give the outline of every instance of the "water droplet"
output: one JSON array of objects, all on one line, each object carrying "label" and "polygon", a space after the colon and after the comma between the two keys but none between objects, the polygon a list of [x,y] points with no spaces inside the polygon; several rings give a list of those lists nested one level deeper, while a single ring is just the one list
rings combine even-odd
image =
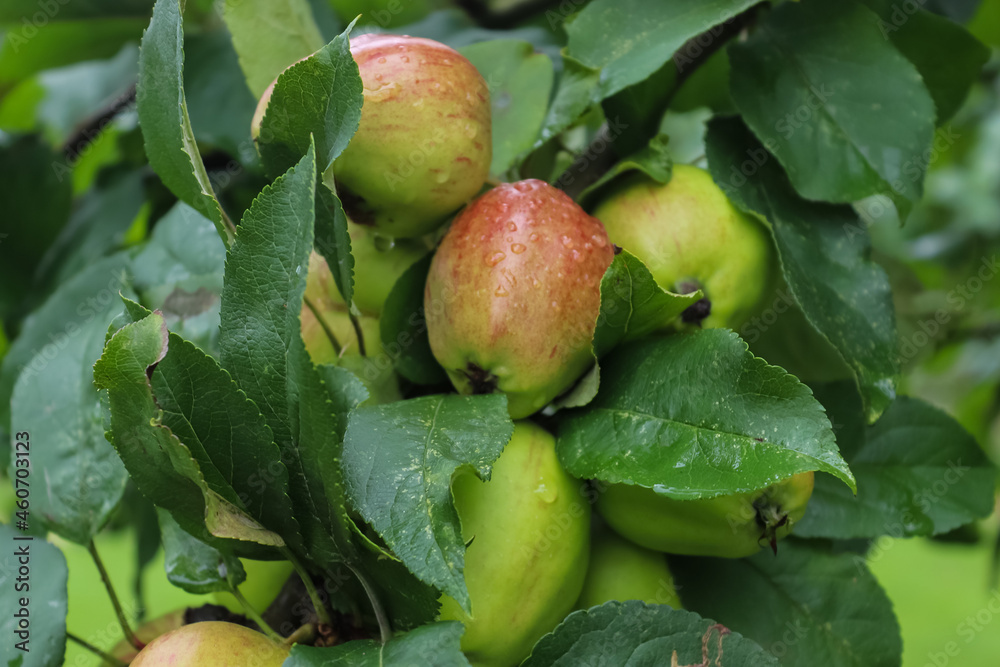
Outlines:
[{"label": "water droplet", "polygon": [[506,254],[503,252],[496,252],[486,262],[488,266],[493,267],[495,266],[506,258]]},{"label": "water droplet", "polygon": [[507,236],[505,240],[507,241],[505,242],[511,243],[513,240],[513,236]]},{"label": "water droplet", "polygon": [[436,174],[435,179],[437,183],[442,184],[448,181],[450,177],[449,173],[442,171]]},{"label": "water droplet", "polygon": [[596,234],[591,237],[598,247],[602,248],[606,247],[607,243],[604,237]]},{"label": "water droplet", "polygon": [[558,488],[554,487],[547,487],[544,483],[540,483],[534,491],[534,493],[539,495],[542,501],[548,504],[554,503],[559,497]]},{"label": "water droplet", "polygon": [[565,248],[573,248],[574,244],[572,239],[566,235],[561,235],[561,242]]},{"label": "water droplet", "polygon": [[537,241],[539,239],[539,235],[536,233],[531,233],[529,237],[529,240],[533,242]]},{"label": "water droplet", "polygon": [[529,192],[533,190],[532,184],[522,181],[514,184],[515,189],[519,192],[524,193]]},{"label": "water droplet", "polygon": [[593,245],[589,242],[585,242],[584,246],[584,250],[588,251],[588,252],[592,250],[593,249]]},{"label": "water droplet", "polygon": [[511,251],[516,254],[520,254],[526,251],[526,246],[520,243],[516,243],[511,246]]},{"label": "water droplet", "polygon": [[508,227],[509,231],[514,232],[518,230],[516,223],[514,221],[510,221],[509,223],[508,221]]},{"label": "water droplet", "polygon": [[540,282],[536,277],[532,276],[532,284],[535,289],[542,287]]},{"label": "water droplet", "polygon": [[464,128],[464,133],[468,138],[473,139],[477,136],[478,132],[477,128],[471,124],[466,124]]},{"label": "water droplet", "polygon": [[383,79],[383,75],[379,73],[378,73],[373,77],[378,81],[382,81]]},{"label": "water droplet", "polygon": [[574,249],[571,252],[571,256],[574,261],[579,262],[583,260],[583,255],[578,251]]},{"label": "water droplet", "polygon": [[505,297],[509,294],[502,284],[496,288],[495,295],[498,297]]},{"label": "water droplet", "polygon": [[379,65],[380,64],[384,64],[386,62],[386,58],[385,57],[380,57],[378,60]]},{"label": "water droplet", "polygon": [[373,244],[378,251],[385,252],[391,250],[395,245],[395,240],[392,238],[376,234],[373,238]]},{"label": "water droplet", "polygon": [[410,59],[409,56],[405,56],[405,55],[401,57],[401,61],[405,63],[409,63]]},{"label": "water droplet", "polygon": [[447,58],[444,58],[442,62],[443,62],[443,64],[447,65],[451,64],[451,60]]}]

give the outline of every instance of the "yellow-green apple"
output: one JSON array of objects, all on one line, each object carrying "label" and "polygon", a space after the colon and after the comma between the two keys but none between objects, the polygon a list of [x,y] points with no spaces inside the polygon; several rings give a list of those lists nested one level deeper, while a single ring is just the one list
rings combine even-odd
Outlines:
[{"label": "yellow-green apple", "polygon": [[790,533],[795,523],[804,516],[814,483],[814,472],[798,474],[766,488],[751,492],[694,500],[675,500],[645,487],[623,484],[609,485],[600,495],[597,502],[598,511],[611,527],[625,538],[647,548],[674,554],[738,558],[754,554],[766,543],[776,550],[776,541]]},{"label": "yellow-green apple", "polygon": [[625,176],[612,185],[594,210],[594,215],[604,223],[611,241],[627,250],[644,262],[661,288],[680,293],[702,289],[705,297],[682,314],[682,321],[708,327],[726,327],[738,330],[772,290],[778,263],[769,232],[763,223],[737,210],[706,171],[689,165],[675,165],[671,179],[665,186],[638,172]]},{"label": "yellow-green apple", "polygon": [[592,536],[589,565],[584,585],[576,608],[585,609],[612,601],[640,600],[650,604],[665,604],[675,608],[681,607],[674,582],[663,553],[644,548],[622,538],[610,530],[595,530]]},{"label": "yellow-green apple", "polygon": [[210,621],[186,625],[160,636],[148,644],[131,663],[132,667],[280,667],[289,655],[289,648],[273,641],[263,634],[240,625],[217,621]]},{"label": "yellow-green apple", "polygon": [[459,473],[453,481],[452,494],[467,545],[464,574],[473,610],[470,618],[452,597],[443,596],[440,619],[461,621],[465,626],[461,646],[473,665],[503,667],[520,664],[540,637],[554,628],[572,609],[579,595],[586,572],[589,547],[590,508],[579,482],[566,474],[556,458],[554,437],[532,422],[517,422],[510,442],[494,464],[490,481],[484,482],[470,472]]}]

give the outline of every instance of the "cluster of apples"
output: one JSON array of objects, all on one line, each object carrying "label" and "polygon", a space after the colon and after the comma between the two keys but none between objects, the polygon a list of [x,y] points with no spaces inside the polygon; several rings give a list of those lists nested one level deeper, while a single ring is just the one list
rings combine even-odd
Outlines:
[{"label": "cluster of apples", "polygon": [[[379,344],[378,321],[390,290],[407,268],[430,251],[434,253],[423,294],[431,350],[460,394],[504,392],[516,430],[486,483],[469,473],[453,479],[453,496],[467,543],[465,576],[474,612],[470,618],[453,599],[443,596],[440,618],[462,621],[466,628],[461,646],[474,665],[511,666],[526,658],[535,642],[571,611],[615,599],[637,599],[680,606],[663,553],[741,557],[760,550],[762,526],[773,540],[783,536],[803,513],[812,488],[811,472],[757,492],[707,500],[674,501],[641,487],[611,486],[598,495],[560,468],[551,434],[527,419],[572,387],[593,362],[592,343],[600,307],[600,282],[620,247],[642,259],[661,288],[683,293],[700,289],[705,297],[665,330],[694,326],[739,328],[773,288],[775,254],[765,225],[737,211],[705,170],[678,164],[666,186],[638,172],[617,180],[590,214],[563,192],[538,179],[486,186],[491,156],[490,98],[487,86],[477,69],[456,51],[435,41],[410,37],[365,35],[350,43],[364,86],[364,103],[359,131],[331,169],[348,216],[355,264],[355,303],[361,311],[365,340]],[[150,644],[133,665],[280,665],[288,651],[263,636],[228,628],[225,641],[201,643],[195,660],[188,625]],[[302,310],[303,339],[316,362],[330,362],[357,351],[347,308],[322,257],[312,254],[307,292],[313,306]],[[591,535],[592,504],[612,530]],[[261,98],[252,130],[257,137],[270,92]],[[318,318],[346,345],[335,351]],[[233,657],[233,651],[252,651],[256,661]],[[440,227],[458,212],[442,237]]]}]

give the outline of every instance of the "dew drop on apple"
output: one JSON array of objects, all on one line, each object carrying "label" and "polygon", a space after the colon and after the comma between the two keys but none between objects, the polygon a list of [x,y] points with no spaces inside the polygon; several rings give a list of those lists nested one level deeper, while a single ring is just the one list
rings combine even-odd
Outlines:
[{"label": "dew drop on apple", "polygon": [[573,241],[570,237],[566,235],[561,235],[561,242],[563,246],[569,249],[573,248]]},{"label": "dew drop on apple", "polygon": [[511,246],[511,251],[516,254],[521,254],[527,249],[525,245],[518,243],[516,243]]},{"label": "dew drop on apple", "polygon": [[509,295],[509,293],[504,286],[501,284],[499,284],[494,294],[498,297],[505,297]]},{"label": "dew drop on apple", "polygon": [[488,258],[486,262],[488,266],[493,267],[500,263],[506,258],[506,254],[503,252],[495,252],[492,256]]},{"label": "dew drop on apple", "polygon": [[538,234],[533,232],[534,233],[531,233],[528,240],[533,242],[538,241],[539,237],[539,235]]},{"label": "dew drop on apple", "polygon": [[378,251],[385,252],[391,250],[395,245],[395,240],[391,237],[375,234],[373,237],[373,244]]},{"label": "dew drop on apple", "polygon": [[558,488],[550,487],[543,483],[541,483],[534,491],[542,501],[548,504],[554,503],[558,498]]},{"label": "dew drop on apple", "polygon": [[507,226],[510,232],[515,232],[519,229],[514,221],[510,221]]}]

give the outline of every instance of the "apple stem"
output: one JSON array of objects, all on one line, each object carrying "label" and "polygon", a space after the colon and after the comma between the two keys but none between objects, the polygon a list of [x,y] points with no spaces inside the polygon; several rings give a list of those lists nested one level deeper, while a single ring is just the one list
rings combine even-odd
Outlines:
[{"label": "apple stem", "polygon": [[269,624],[265,622],[261,615],[257,611],[245,598],[239,590],[237,586],[230,585],[230,592],[235,597],[242,607],[246,616],[252,620],[259,626],[261,630],[273,640],[280,643],[283,639],[280,635],[271,628]]},{"label": "apple stem", "polygon": [[[341,345],[314,303],[308,296],[304,295],[302,300],[313,314],[322,329],[329,340],[337,356],[341,355],[342,349]],[[360,341],[360,332],[359,339]]]},{"label": "apple stem", "polygon": [[103,651],[86,641],[72,633],[67,632],[66,638],[76,643],[83,648],[95,654],[107,663],[116,667],[127,667],[127,663]]},{"label": "apple stem", "polygon": [[303,644],[310,645],[314,642],[316,635],[316,629],[315,625],[311,623],[307,623],[297,629],[290,635],[282,641],[285,645],[290,646],[297,644]]},{"label": "apple stem", "polygon": [[292,565],[299,576],[314,607],[318,619],[321,624],[328,625],[332,625],[332,619],[311,577],[293,553],[286,547],[280,547],[280,551]]},{"label": "apple stem", "polygon": [[369,580],[356,568],[347,562],[347,566],[357,578],[366,592],[376,617],[379,626],[382,644],[384,644],[391,640],[393,635],[390,623],[388,617],[377,596]]},{"label": "apple stem", "polygon": [[137,650],[141,650],[146,646],[134,634],[128,622],[123,609],[117,596],[109,576],[98,553],[93,538],[88,543],[87,548],[92,558],[96,565],[103,583],[115,610],[120,625],[123,631],[126,640]]}]

